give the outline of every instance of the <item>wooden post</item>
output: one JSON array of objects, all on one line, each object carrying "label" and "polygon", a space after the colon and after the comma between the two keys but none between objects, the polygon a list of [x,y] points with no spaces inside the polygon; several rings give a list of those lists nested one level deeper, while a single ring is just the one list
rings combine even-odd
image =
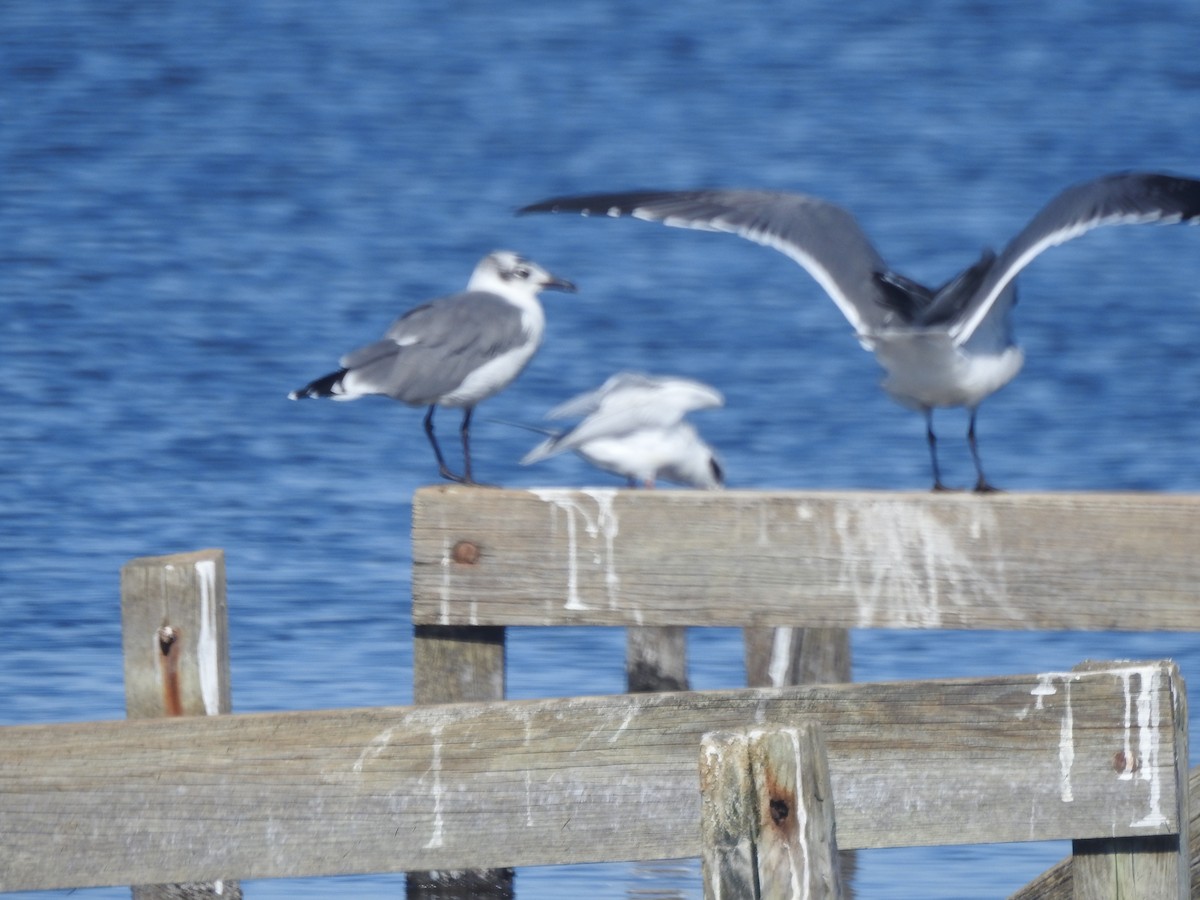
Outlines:
[{"label": "wooden post", "polygon": [[848,630],[837,628],[747,628],[743,629],[747,687],[774,687],[818,683],[842,683],[851,681],[851,654]]},{"label": "wooden post", "polygon": [[[182,554],[134,559],[121,570],[122,635],[127,713],[129,719],[227,714],[231,712],[231,695],[224,556],[222,550],[212,549]],[[238,900],[243,896],[238,881],[220,880],[214,882],[143,885],[132,886],[133,900],[199,900],[216,897]]]},{"label": "wooden post", "polygon": [[749,758],[749,744],[746,732],[713,732],[702,736],[700,764],[702,867],[705,900],[751,900],[760,896],[756,864],[757,808]]},{"label": "wooden post", "polygon": [[[1009,900],[1071,900],[1074,892],[1073,879],[1074,857],[1068,856],[1010,896]],[[1189,804],[1189,831],[1191,896],[1200,898],[1200,766],[1190,769],[1188,782]]]},{"label": "wooden post", "polygon": [[[481,627],[451,627],[420,625],[414,627],[413,668],[415,705],[475,701],[502,700],[506,693],[505,670],[505,628],[497,626]],[[514,873],[511,868],[479,870],[446,870],[406,873],[406,892],[409,900],[510,900],[514,895]]]},{"label": "wooden post", "polygon": [[[626,629],[626,689],[628,693],[646,693],[688,690],[686,641],[687,631],[684,626],[631,626]],[[639,861],[634,864],[634,872],[638,875],[649,874],[660,863]]]},{"label": "wooden post", "polygon": [[686,642],[686,628],[682,626],[633,626],[626,629],[626,662],[627,692],[634,693],[688,690]]},{"label": "wooden post", "polygon": [[1179,835],[1139,838],[1077,840],[1072,842],[1073,874],[1073,896],[1079,900],[1163,900],[1167,898],[1188,899],[1190,887],[1187,878],[1180,882],[1176,863],[1182,855],[1179,851]]},{"label": "wooden post", "polygon": [[505,674],[505,627],[415,626],[413,652],[414,704],[429,704],[497,700],[504,699],[506,687]]},{"label": "wooden post", "polygon": [[[780,627],[776,628],[743,628],[747,685],[753,687],[779,687],[791,685],[850,682],[852,678],[852,658],[849,630],[840,628],[799,628]],[[856,851],[847,850],[840,853],[842,888],[847,898],[853,898],[853,879],[857,863]]]},{"label": "wooden post", "polygon": [[[1187,716],[1182,680],[1174,694],[1175,746],[1174,764],[1176,784],[1182,788],[1176,792],[1173,811],[1180,824],[1180,834],[1139,837],[1105,838],[1073,841],[1072,881],[1074,897],[1080,900],[1156,900],[1170,898],[1185,900],[1190,897],[1190,827]],[[1148,757],[1159,754],[1156,744],[1144,748],[1139,740],[1135,746],[1128,746],[1113,757],[1118,776],[1136,780],[1149,773],[1149,767],[1162,762]],[[1145,728],[1162,714],[1162,710],[1131,702],[1127,716],[1128,727]],[[1084,672],[1100,668],[1099,664],[1083,663],[1073,670]],[[1146,691],[1151,684],[1129,684],[1129,691]],[[1162,677],[1151,672],[1139,676],[1142,681]]]},{"label": "wooden post", "polygon": [[732,900],[770,898],[797,900],[839,900],[843,897],[836,843],[832,791],[824,744],[819,727],[810,722],[796,726],[707,735],[702,739],[701,766],[703,864],[706,900]]}]

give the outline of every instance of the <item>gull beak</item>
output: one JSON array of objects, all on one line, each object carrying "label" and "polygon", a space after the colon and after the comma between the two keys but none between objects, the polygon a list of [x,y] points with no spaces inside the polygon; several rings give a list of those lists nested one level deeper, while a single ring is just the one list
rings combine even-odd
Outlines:
[{"label": "gull beak", "polygon": [[550,275],[541,285],[543,289],[556,290],[573,293],[577,293],[577,287],[573,282]]}]

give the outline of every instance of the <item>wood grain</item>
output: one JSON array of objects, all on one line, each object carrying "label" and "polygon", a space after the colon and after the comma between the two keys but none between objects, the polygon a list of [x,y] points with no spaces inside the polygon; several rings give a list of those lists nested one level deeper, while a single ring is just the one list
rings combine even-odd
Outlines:
[{"label": "wood grain", "polygon": [[[413,653],[413,697],[416,704],[439,704],[472,701],[503,700],[506,689],[506,629],[499,627],[463,627],[415,626],[414,630]],[[406,879],[406,900],[505,900],[514,896],[514,871],[510,868],[478,869],[443,869],[433,871],[408,871]]]},{"label": "wood grain", "polygon": [[700,856],[697,755],[703,733],[753,725],[821,722],[838,812],[838,843],[847,848],[1170,834],[1179,830],[1175,766],[1182,686],[1174,663],[1156,662],[998,678],[580,698],[0,728],[0,890],[96,885],[514,866]]},{"label": "wood grain", "polygon": [[[122,636],[127,715],[131,718],[228,713],[231,709],[225,565],[222,550],[210,549],[186,553],[134,559],[121,568]],[[172,669],[176,677],[167,677]]]},{"label": "wood grain", "polygon": [[709,733],[702,739],[700,769],[702,799],[703,879],[706,900],[759,900],[763,898],[790,898],[794,900],[841,900],[844,896],[835,834],[834,801],[821,729],[814,721],[795,726],[750,728],[734,732]]},{"label": "wood grain", "polygon": [[[420,624],[779,626],[866,628],[1147,630],[1200,630],[1200,497],[1167,495],[1059,494],[939,494],[578,490],[484,490],[454,486],[420,488],[414,499],[413,555],[414,621]],[[479,551],[470,564],[455,561],[453,549],[465,540]]]},{"label": "wood grain", "polygon": [[[194,552],[134,559],[121,568],[122,639],[124,654],[127,715],[131,718],[228,714],[231,710],[231,688],[224,552],[217,548]],[[243,895],[239,882],[224,878],[219,881],[132,885],[132,900],[206,900],[217,897],[240,900]]]}]

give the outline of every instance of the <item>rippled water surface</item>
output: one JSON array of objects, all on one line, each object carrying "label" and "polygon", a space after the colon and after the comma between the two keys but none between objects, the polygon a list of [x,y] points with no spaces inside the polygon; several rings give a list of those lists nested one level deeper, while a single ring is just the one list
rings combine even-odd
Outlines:
[{"label": "rippled water surface", "polygon": [[[261,0],[210,3],[10,0],[0,5],[0,604],[0,707],[4,724],[122,717],[118,568],[129,558],[218,545],[227,551],[235,709],[243,711],[404,703],[410,701],[409,532],[412,490],[436,478],[417,412],[385,401],[291,404],[284,397],[418,301],[461,288],[477,258],[496,247],[513,247],[581,285],[579,296],[549,295],[547,343],[521,379],[480,409],[474,434],[479,477],[510,486],[616,484],[570,457],[520,468],[531,435],[495,420],[537,421],[548,407],[628,366],[687,375],[718,385],[729,405],[697,418],[738,488],[925,489],[929,480],[921,420],[880,393],[876,368],[817,285],[785,257],[733,238],[563,217],[512,217],[514,208],[552,194],[638,187],[739,186],[808,191],[849,206],[898,270],[938,284],[988,246],[1000,245],[1065,184],[1121,168],[1199,173],[1200,25],[1187,2],[1058,3],[1039,8],[984,2],[901,8],[891,3],[408,2],[403,4]],[[1019,379],[983,406],[979,429],[989,476],[1012,491],[1198,491],[1200,229],[1109,228],[1046,254],[1022,275],[1017,327],[1029,361]],[[863,680],[1060,670],[1086,658],[1174,656],[1191,678],[1200,670],[1200,641],[1190,635],[855,633],[855,676]],[[862,898],[1002,897],[1061,856],[1062,844],[863,853],[856,882]],[[623,635],[602,629],[512,632],[510,691],[516,697],[621,691]],[[700,895],[695,865],[528,869],[517,876],[520,897]],[[400,876],[247,883],[247,897],[397,896]],[[692,635],[693,684],[702,688],[740,684],[740,635],[717,629]],[[947,480],[971,480],[961,415],[941,417]],[[72,892],[78,898],[128,897],[125,889]]]}]

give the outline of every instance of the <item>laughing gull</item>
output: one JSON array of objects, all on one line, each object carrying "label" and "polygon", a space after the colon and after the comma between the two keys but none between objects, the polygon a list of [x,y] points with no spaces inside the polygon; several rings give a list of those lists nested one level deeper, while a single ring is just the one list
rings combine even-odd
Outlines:
[{"label": "laughing gull", "polygon": [[[576,287],[511,251],[496,251],[479,262],[471,276],[465,292],[443,297],[412,309],[394,322],[381,339],[344,355],[339,362],[340,369],[288,394],[290,399],[330,397],[341,401],[374,394],[384,395],[413,406],[429,406],[423,425],[435,454],[441,476],[453,481],[473,485],[468,430],[475,405],[506,387],[520,373],[536,351],[544,334],[545,316],[537,295],[545,288],[574,292]],[[457,475],[448,468],[434,433],[433,416],[437,405],[464,409],[461,432],[465,474]]]},{"label": "laughing gull", "polygon": [[547,413],[548,418],[586,417],[563,434],[552,436],[529,452],[520,462],[529,464],[571,449],[594,466],[627,478],[631,487],[641,484],[651,488],[658,479],[705,489],[723,487],[723,471],[712,448],[702,440],[694,427],[683,419],[687,412],[724,405],[724,396],[708,385],[688,379],[623,372],[610,377],[599,389],[577,396]]},{"label": "laughing gull", "polygon": [[935,291],[891,271],[848,211],[826,201],[803,195],[751,190],[644,191],[552,198],[522,208],[519,213],[574,211],[585,215],[630,216],[677,227],[732,233],[782,252],[805,268],[835,302],[856,331],[861,346],[873,352],[886,373],[882,386],[896,402],[924,413],[936,491],[944,489],[938,465],[932,411],[939,407],[965,407],[971,415],[967,438],[977,474],[976,492],[994,490],[983,474],[975,438],[975,421],[979,403],[1013,379],[1023,364],[1023,354],[1014,341],[1009,315],[1016,301],[1015,276],[1043,251],[1104,225],[1193,222],[1200,216],[1200,180],[1149,173],[1116,173],[1067,188],[1043,207],[998,255],[986,250],[980,260]]}]

